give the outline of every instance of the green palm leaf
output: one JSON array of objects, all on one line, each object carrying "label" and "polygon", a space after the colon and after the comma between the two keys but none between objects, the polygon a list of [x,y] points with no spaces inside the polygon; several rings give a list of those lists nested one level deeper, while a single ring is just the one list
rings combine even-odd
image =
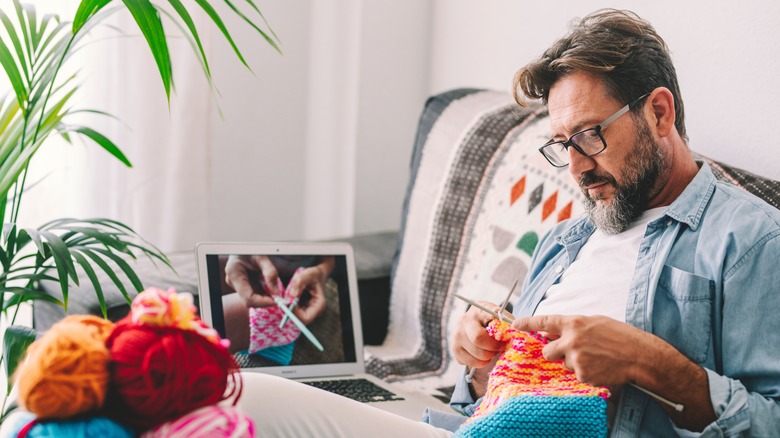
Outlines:
[{"label": "green palm leaf", "polygon": [[91,139],[128,167],[133,167],[130,161],[114,143],[102,134],[88,127],[81,126],[79,127],[75,127],[70,129],[71,132],[77,132]]},{"label": "green palm leaf", "polygon": [[204,10],[221,32],[233,49],[237,57],[244,66],[249,70],[249,67],[231,36],[223,21],[219,15],[210,4],[207,0],[194,0]]},{"label": "green palm leaf", "polygon": [[12,325],[5,330],[3,337],[3,346],[4,368],[7,384],[7,393],[10,393],[12,385],[14,373],[24,358],[28,347],[35,340],[37,333],[32,329],[28,327],[18,326]]},{"label": "green palm leaf", "polygon": [[[109,278],[116,286],[127,302],[130,304],[131,300],[124,283],[119,278],[109,264],[91,249],[84,247],[76,247],[75,249],[90,258]],[[106,316],[106,310],[101,304],[101,312]],[[94,280],[92,285],[95,286]]]},{"label": "green palm leaf", "polygon": [[3,24],[16,52],[16,58],[19,62],[21,71],[25,77],[25,81],[29,83],[30,79],[28,65],[26,58],[26,53],[22,46],[22,44],[11,20],[6,13],[0,10],[0,20]]},{"label": "green palm leaf", "polygon": [[278,37],[269,24],[264,15],[254,2],[251,0],[246,0],[249,5],[254,9],[261,18],[273,37],[275,39],[277,43],[280,41]]},{"label": "green palm leaf", "polygon": [[189,13],[180,0],[168,0],[187,27],[200,55],[199,58],[203,64],[206,76],[211,80],[211,74],[207,58],[200,39],[196,26]]},{"label": "green palm leaf", "polygon": [[156,62],[165,90],[168,100],[170,100],[170,94],[172,83],[172,69],[169,51],[161,20],[153,4],[148,0],[123,0],[123,2],[132,15],[135,21],[145,38]]},{"label": "green palm leaf", "polygon": [[72,34],[75,35],[79,32],[86,22],[91,18],[99,11],[108,4],[112,0],[82,0],[74,17],[72,28]]},{"label": "green palm leaf", "polygon": [[27,99],[28,91],[22,78],[20,71],[10,50],[4,41],[0,38],[0,62],[8,77],[15,92],[18,104],[23,108]]},{"label": "green palm leaf", "polygon": [[224,0],[227,5],[240,17],[249,25],[253,28],[275,49],[281,54],[282,53],[276,42],[271,38],[259,27],[239,9],[228,0]]},{"label": "green palm leaf", "polygon": [[83,255],[76,251],[72,252],[72,256],[81,267],[89,279],[95,291],[103,317],[107,319],[107,312],[104,294],[98,278],[91,264]]}]

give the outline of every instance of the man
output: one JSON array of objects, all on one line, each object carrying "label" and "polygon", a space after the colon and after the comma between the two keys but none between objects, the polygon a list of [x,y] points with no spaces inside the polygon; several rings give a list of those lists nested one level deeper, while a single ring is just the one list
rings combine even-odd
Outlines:
[{"label": "man", "polygon": [[[780,212],[747,192],[716,180],[706,164],[695,162],[687,146],[682,101],[667,47],[651,25],[630,12],[607,10],[586,17],[538,59],[520,70],[515,79],[517,101],[538,97],[548,105],[553,138],[540,149],[552,166],[567,167],[585,194],[588,216],[560,223],[538,243],[519,301],[514,307],[516,329],[542,332],[551,340],[543,350],[549,360],[561,360],[582,382],[612,387],[610,431],[611,436],[737,435],[778,436],[780,432],[780,320],[775,313],[780,307]],[[288,380],[251,374],[252,385],[279,396],[250,398],[248,402],[268,420],[259,427],[272,436],[448,436],[444,430],[402,418],[311,388],[291,388]],[[471,383],[458,381],[451,403],[471,415],[485,390],[488,375],[503,346],[485,333],[485,327],[493,317],[473,307],[464,315],[451,343],[454,357],[469,369],[476,369]],[[466,418],[459,416],[430,416],[431,424],[453,429]],[[282,397],[286,394],[311,402],[292,410]],[[661,399],[683,408],[677,411]]]},{"label": "man", "polygon": [[[586,17],[535,61],[522,68],[515,77],[516,98],[521,105],[526,98],[542,99],[548,107],[553,136],[540,150],[553,166],[567,167],[585,196],[588,216],[561,223],[539,242],[515,312],[515,329],[542,332],[551,340],[543,350],[547,360],[562,360],[580,381],[613,388],[611,426],[612,436],[667,436],[696,432],[718,435],[777,436],[780,432],[780,322],[774,311],[780,307],[780,212],[745,191],[716,180],[706,164],[695,162],[686,143],[683,105],[668,48],[649,23],[626,11],[604,10]],[[453,352],[457,361],[476,371],[470,384],[459,382],[451,404],[473,413],[475,399],[484,394],[487,377],[503,345],[488,336],[484,328],[493,317],[473,307],[464,316],[453,341]],[[684,406],[681,413],[660,399]],[[656,394],[654,398],[632,384]]]}]

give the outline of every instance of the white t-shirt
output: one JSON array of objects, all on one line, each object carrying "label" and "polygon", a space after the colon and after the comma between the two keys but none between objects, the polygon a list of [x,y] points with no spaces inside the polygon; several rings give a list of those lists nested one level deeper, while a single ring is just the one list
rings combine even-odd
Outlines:
[{"label": "white t-shirt", "polygon": [[626,309],[630,284],[635,271],[640,243],[645,234],[647,224],[660,216],[666,207],[659,207],[646,211],[623,232],[613,235],[607,235],[598,228],[583,246],[574,261],[563,275],[558,283],[549,288],[536,310],[535,315],[561,314],[566,315],[604,315],[625,323]]}]

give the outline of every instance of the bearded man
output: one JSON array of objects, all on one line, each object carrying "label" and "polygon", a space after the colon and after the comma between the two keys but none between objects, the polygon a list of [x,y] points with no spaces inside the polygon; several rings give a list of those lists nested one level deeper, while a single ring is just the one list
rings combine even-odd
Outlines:
[{"label": "bearded man", "polygon": [[[746,191],[716,180],[707,164],[695,161],[687,145],[682,98],[668,48],[650,24],[628,11],[605,10],[587,16],[536,60],[521,69],[515,76],[515,97],[521,105],[529,98],[542,100],[548,107],[553,135],[539,150],[554,167],[567,167],[584,194],[588,215],[559,224],[539,242],[515,312],[515,329],[542,332],[550,341],[543,350],[547,360],[561,360],[583,382],[612,388],[610,436],[738,435],[773,436],[780,434],[780,320],[775,312],[780,306],[780,212]],[[493,317],[473,306],[463,317],[454,339],[453,354],[469,370],[476,368],[470,383],[459,381],[451,404],[470,415],[484,393],[487,377],[503,344],[488,336],[484,328]]]}]

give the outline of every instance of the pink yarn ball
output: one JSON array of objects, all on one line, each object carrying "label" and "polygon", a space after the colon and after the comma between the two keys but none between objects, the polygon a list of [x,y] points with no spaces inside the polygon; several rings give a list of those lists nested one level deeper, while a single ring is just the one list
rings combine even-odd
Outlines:
[{"label": "pink yarn ball", "polygon": [[140,438],[250,438],[254,437],[255,429],[252,419],[235,408],[212,405],[195,410],[176,419],[162,424],[142,434]]}]

